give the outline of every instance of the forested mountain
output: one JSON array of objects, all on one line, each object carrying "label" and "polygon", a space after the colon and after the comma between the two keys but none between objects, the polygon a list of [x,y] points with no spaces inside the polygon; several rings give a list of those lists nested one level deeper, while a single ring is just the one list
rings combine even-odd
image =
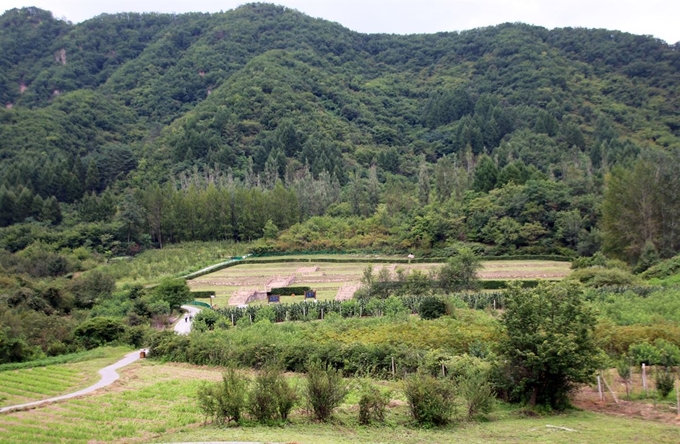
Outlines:
[{"label": "forested mountain", "polygon": [[[167,242],[220,239],[251,240],[265,236],[264,249],[380,249],[442,253],[463,241],[484,254],[594,254],[603,244],[613,254],[634,263],[646,248],[668,257],[680,251],[680,185],[672,171],[680,171],[680,45],[610,30],[554,29],[515,24],[429,35],[366,35],[283,7],[257,3],[219,14],[106,14],[73,26],[37,8],[13,9],[0,16],[0,227],[0,244],[10,251],[19,251],[37,240],[71,249],[83,244],[116,255]],[[629,199],[616,203],[623,191],[604,193],[610,182],[629,193]],[[648,182],[640,171],[658,171]],[[637,227],[642,219],[648,228],[641,235]]]}]

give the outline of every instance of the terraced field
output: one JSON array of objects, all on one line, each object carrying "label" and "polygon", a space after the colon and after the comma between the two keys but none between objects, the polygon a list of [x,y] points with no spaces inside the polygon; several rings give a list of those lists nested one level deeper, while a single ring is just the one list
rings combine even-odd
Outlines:
[{"label": "terraced field", "polygon": [[[220,307],[227,307],[230,296],[236,291],[249,290],[264,290],[268,282],[277,277],[283,278],[294,276],[293,286],[308,286],[317,290],[317,299],[334,299],[342,287],[358,284],[366,267],[373,267],[375,274],[383,267],[388,269],[394,275],[400,269],[406,272],[417,270],[426,274],[441,268],[442,263],[399,264],[373,263],[368,259],[364,262],[322,262],[327,256],[306,256],[307,262],[247,263],[224,269],[189,281],[190,288],[195,291],[216,291],[215,304]],[[570,263],[551,261],[488,261],[483,263],[483,268],[479,274],[481,279],[561,279],[570,272]],[[300,301],[302,296],[284,296],[281,302],[291,302]],[[334,256],[334,260],[341,259]]]},{"label": "terraced field", "polygon": [[0,407],[19,404],[48,398],[75,391],[96,383],[100,378],[98,370],[120,359],[129,349],[121,347],[107,349],[104,357],[71,364],[51,365],[50,366],[7,371],[0,372]]}]

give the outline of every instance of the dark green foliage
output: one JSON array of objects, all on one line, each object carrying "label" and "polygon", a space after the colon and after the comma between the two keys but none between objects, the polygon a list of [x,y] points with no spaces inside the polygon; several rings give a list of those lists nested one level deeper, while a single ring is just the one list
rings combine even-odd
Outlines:
[{"label": "dark green foliage", "polygon": [[305,393],[307,401],[315,418],[320,421],[325,421],[329,420],[333,412],[342,402],[350,390],[342,377],[342,372],[330,367],[324,368],[321,362],[316,361],[309,364],[307,368],[307,376],[305,389]]},{"label": "dark green foliage", "polygon": [[657,369],[655,375],[655,382],[656,388],[659,394],[662,399],[666,398],[673,390],[675,385],[675,374],[672,369],[666,368],[661,369]]},{"label": "dark green foliage", "polygon": [[299,286],[295,287],[290,287],[272,288],[270,292],[273,294],[282,295],[288,295],[292,294],[299,295],[304,294],[304,292],[310,290],[310,287],[304,286]]},{"label": "dark green foliage", "polygon": [[513,399],[535,405],[545,405],[555,409],[563,409],[569,405],[568,395],[575,385],[591,381],[600,364],[600,353],[593,335],[596,320],[591,308],[584,303],[582,291],[576,285],[562,284],[543,284],[534,289],[522,289],[512,286],[506,294],[504,315],[502,321],[507,333],[499,348],[507,361],[505,369],[507,387]]},{"label": "dark green foliage", "polygon": [[191,296],[196,299],[206,298],[210,298],[211,296],[215,296],[215,291],[191,291]]},{"label": "dark green foliage", "polygon": [[167,302],[171,309],[178,309],[183,304],[193,299],[188,286],[184,280],[180,279],[176,279],[174,280],[166,280],[153,289],[153,298],[156,300]]},{"label": "dark green foliage", "polygon": [[96,317],[79,324],[74,331],[75,337],[88,349],[94,348],[121,339],[126,330],[121,321],[114,319],[102,317]]},{"label": "dark green foliage", "polygon": [[75,297],[75,305],[80,308],[91,308],[98,301],[110,297],[115,287],[115,281],[113,277],[104,272],[97,270],[93,270],[73,279],[70,283],[69,288]]},{"label": "dark green foliage", "polygon": [[657,264],[660,260],[658,252],[654,244],[650,241],[648,241],[643,248],[634,269],[634,273],[641,273],[647,270],[651,267]]},{"label": "dark green foliage", "polygon": [[437,297],[424,297],[420,303],[418,310],[421,319],[427,320],[436,319],[446,314],[446,303],[441,299]]},{"label": "dark green foliage", "polygon": [[407,399],[410,412],[414,420],[419,424],[425,426],[440,426],[448,424],[456,412],[455,391],[454,383],[448,379],[437,379],[422,371],[408,377],[404,381],[404,393]]}]

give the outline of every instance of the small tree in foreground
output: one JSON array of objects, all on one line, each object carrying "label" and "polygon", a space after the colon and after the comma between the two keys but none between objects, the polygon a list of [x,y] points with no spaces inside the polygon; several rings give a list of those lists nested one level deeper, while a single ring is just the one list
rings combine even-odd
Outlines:
[{"label": "small tree in foreground", "polygon": [[391,397],[391,392],[382,393],[380,390],[369,383],[370,384],[364,384],[361,388],[361,396],[359,400],[359,423],[363,425],[367,425],[374,421],[379,422],[384,422],[385,411]]},{"label": "small tree in foreground", "polygon": [[324,369],[321,363],[317,361],[308,365],[307,373],[306,396],[315,418],[321,421],[327,421],[330,417],[334,409],[340,405],[348,393],[348,386],[343,380],[341,372],[332,368]]},{"label": "small tree in foreground", "polygon": [[510,287],[506,294],[506,309],[502,321],[507,333],[499,346],[506,359],[505,383],[514,400],[526,402],[533,406],[537,404],[546,405],[556,409],[563,409],[569,405],[568,395],[577,383],[590,383],[600,366],[601,354],[593,337],[596,320],[592,310],[585,304],[582,290],[576,283],[560,284],[542,284],[533,289],[522,289],[517,286]]},{"label": "small tree in foreground", "polygon": [[251,415],[260,422],[265,423],[269,422],[278,417],[281,421],[287,420],[289,414],[297,400],[297,394],[295,388],[291,387],[280,370],[268,368],[263,370],[258,373],[248,397],[248,409]]},{"label": "small tree in foreground", "polygon": [[404,393],[407,399],[410,412],[416,422],[421,425],[432,426],[439,426],[448,424],[451,420],[456,411],[455,396],[455,387],[453,382],[449,379],[438,379],[424,372],[418,372],[417,374],[410,376],[404,380]]},{"label": "small tree in foreground", "polygon": [[235,370],[230,368],[224,373],[222,381],[218,383],[210,385],[204,385],[200,387],[197,395],[199,408],[205,416],[220,424],[232,421],[238,423],[246,406],[246,399],[249,382],[247,378],[241,375]]}]

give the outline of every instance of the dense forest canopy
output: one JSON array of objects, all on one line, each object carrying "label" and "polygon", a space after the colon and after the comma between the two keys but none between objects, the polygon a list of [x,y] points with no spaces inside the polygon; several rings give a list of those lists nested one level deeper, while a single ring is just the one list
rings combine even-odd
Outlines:
[{"label": "dense forest canopy", "polygon": [[85,245],[110,255],[133,253],[142,248],[189,240],[252,240],[264,237],[263,250],[327,250],[376,249],[444,254],[463,242],[485,255],[526,254],[592,255],[600,249],[632,263],[650,249],[666,258],[680,250],[676,171],[680,170],[680,48],[650,37],[600,29],[548,29],[522,24],[508,24],[459,32],[404,36],[362,34],[284,7],[257,3],[218,14],[105,14],[76,25],[55,19],[50,12],[35,8],[11,9],[0,17],[0,245],[13,253],[40,241],[63,249]]}]

